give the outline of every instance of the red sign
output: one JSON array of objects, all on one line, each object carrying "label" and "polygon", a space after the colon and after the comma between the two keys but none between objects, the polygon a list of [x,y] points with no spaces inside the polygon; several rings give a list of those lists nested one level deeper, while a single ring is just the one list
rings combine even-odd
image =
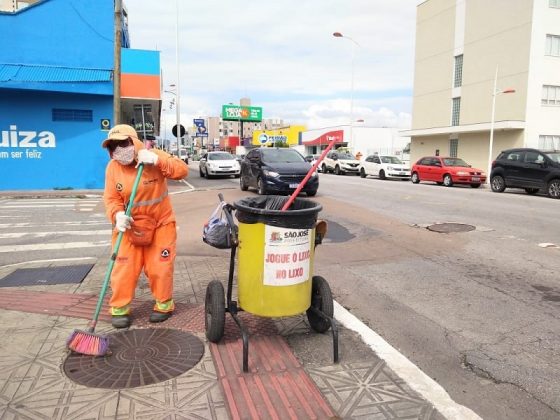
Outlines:
[{"label": "red sign", "polygon": [[303,144],[307,146],[328,144],[331,142],[338,144],[343,143],[344,135],[344,130],[337,130],[335,131],[330,131],[323,134],[317,138],[313,140],[307,141],[303,141]]}]

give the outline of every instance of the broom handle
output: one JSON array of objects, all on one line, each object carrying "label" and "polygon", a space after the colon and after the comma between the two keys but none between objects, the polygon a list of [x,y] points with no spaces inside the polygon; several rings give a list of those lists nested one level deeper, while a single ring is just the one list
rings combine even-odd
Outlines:
[{"label": "broom handle", "polygon": [[[102,306],[103,302],[108,286],[112,271],[122,240],[124,232],[119,232],[110,260],[108,268],[106,272],[102,287],[93,318],[90,327],[89,332],[93,332],[95,329]],[[144,165],[142,162],[139,166],[132,190],[129,200],[129,205],[126,210],[126,216],[130,216],[139,183],[143,170]]]},{"label": "broom handle", "polygon": [[326,155],[332,148],[335,143],[333,139],[328,145],[317,160],[316,162],[308,172],[304,179],[300,183],[296,189],[285,203],[281,209],[281,211],[286,211],[291,205],[295,199],[299,194],[309,179],[319,166]]}]

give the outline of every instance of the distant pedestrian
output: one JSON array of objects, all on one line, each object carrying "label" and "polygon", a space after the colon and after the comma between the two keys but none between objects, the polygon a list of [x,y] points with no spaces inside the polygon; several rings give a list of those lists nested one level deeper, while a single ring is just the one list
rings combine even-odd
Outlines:
[{"label": "distant pedestrian", "polygon": [[[147,150],[139,139],[136,131],[129,125],[121,124],[112,128],[101,146],[108,150],[111,159],[107,165],[104,194],[104,202],[107,216],[114,226],[112,241],[114,247],[119,232],[126,232],[123,236],[118,255],[111,276],[112,295],[109,303],[112,317],[112,325],[116,328],[126,328],[130,326],[130,305],[134,297],[138,279],[142,271],[146,274],[155,303],[149,319],[150,322],[162,322],[169,318],[174,310],[173,291],[174,262],[176,254],[176,227],[175,218],[167,188],[167,179],[182,179],[188,175],[188,167],[183,161],[157,149]],[[144,163],[144,168],[134,201],[130,218],[125,214],[137,172],[137,168],[140,163]],[[149,238],[142,243],[138,243],[138,238]]]},{"label": "distant pedestrian", "polygon": [[362,154],[359,150],[355,156],[356,160],[360,160],[363,155]]}]

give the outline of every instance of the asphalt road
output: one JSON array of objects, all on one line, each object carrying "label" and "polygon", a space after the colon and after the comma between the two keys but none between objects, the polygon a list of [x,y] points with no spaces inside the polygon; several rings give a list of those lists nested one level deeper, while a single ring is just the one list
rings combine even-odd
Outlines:
[{"label": "asphalt road", "polygon": [[[560,225],[556,222],[560,201],[513,192],[496,194],[484,189],[450,187],[325,174],[321,175],[319,193],[314,199],[324,205],[320,216],[330,222],[326,242],[317,249],[314,271],[327,279],[337,300],[442,385],[458,403],[466,405],[484,418],[501,419],[558,418],[560,414],[560,282],[557,277],[560,248],[542,248],[539,243],[560,243]],[[27,262],[54,259],[95,259],[108,255],[108,225],[99,196],[61,199],[20,198],[16,200],[0,196],[0,265],[19,264],[24,268]],[[209,247],[200,240],[202,225],[217,202],[217,192],[223,192],[229,202],[254,193],[239,191],[237,178],[205,180],[199,177],[197,163],[191,163],[189,185],[172,182],[170,188],[179,226],[179,251],[194,255],[223,255],[223,251]],[[475,226],[475,230],[463,233],[442,234],[429,231],[424,227],[439,222],[453,222]]]}]

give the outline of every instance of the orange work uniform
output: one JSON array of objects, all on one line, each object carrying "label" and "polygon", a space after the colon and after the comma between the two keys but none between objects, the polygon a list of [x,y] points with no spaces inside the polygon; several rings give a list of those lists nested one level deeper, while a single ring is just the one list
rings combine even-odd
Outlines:
[{"label": "orange work uniform", "polygon": [[[138,279],[143,268],[148,279],[152,294],[156,301],[154,309],[164,313],[174,310],[173,305],[167,307],[157,304],[172,301],[174,262],[176,254],[176,220],[168,194],[167,179],[182,179],[188,175],[188,167],[185,162],[157,149],[151,149],[159,157],[156,165],[145,165],[137,190],[131,214],[132,219],[137,215],[149,215],[156,221],[156,228],[152,243],[147,246],[135,246],[131,244],[127,234],[124,234],[111,276],[112,295],[110,302],[112,314],[118,309],[120,315],[129,313],[129,304],[133,300]],[[104,194],[104,200],[107,216],[114,225],[116,213],[125,210],[128,204],[137,172],[134,164],[125,166],[112,159],[107,165]],[[136,152],[144,147],[140,141],[133,139]],[[112,236],[113,248],[119,232],[115,229]]]}]

